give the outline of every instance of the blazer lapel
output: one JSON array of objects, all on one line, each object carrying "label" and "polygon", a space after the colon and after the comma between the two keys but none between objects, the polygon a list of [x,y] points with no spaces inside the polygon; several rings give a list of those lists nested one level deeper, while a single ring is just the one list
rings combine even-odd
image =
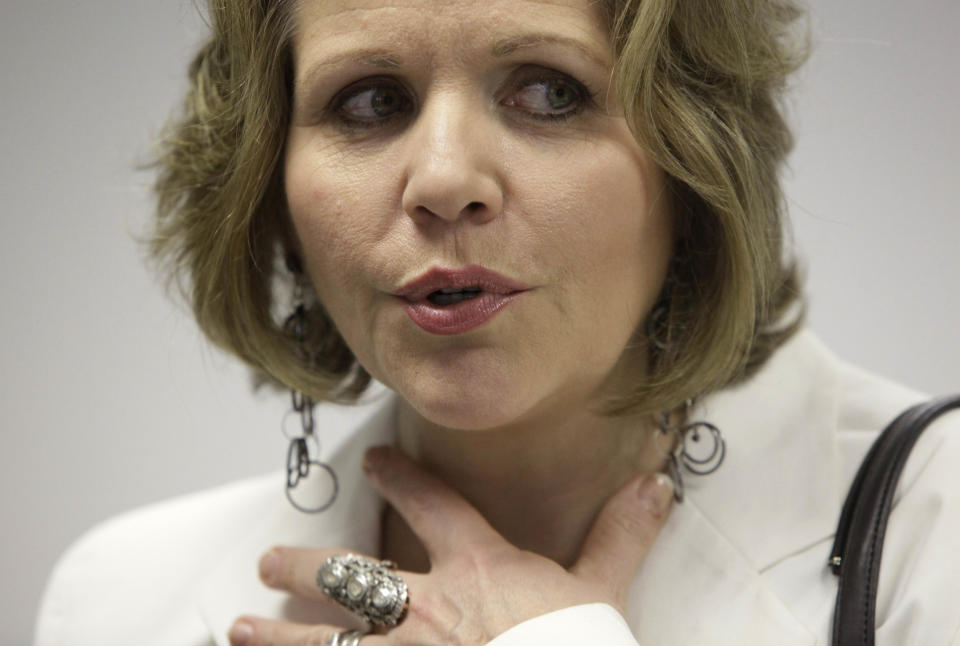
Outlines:
[{"label": "blazer lapel", "polygon": [[784,559],[818,544],[833,535],[848,477],[837,439],[840,374],[836,360],[806,331],[787,343],[752,380],[705,399],[692,413],[692,419],[710,421],[719,427],[727,440],[726,460],[716,472],[701,477],[684,472],[687,500],[675,507],[633,584],[627,617],[641,643],[748,644],[808,645],[817,643],[817,636],[782,600],[762,573]]},{"label": "blazer lapel", "polygon": [[810,333],[802,332],[779,350],[752,380],[708,398],[693,413],[693,419],[705,419],[719,426],[727,439],[728,452],[724,464],[715,472],[705,476],[685,475],[688,495],[718,532],[740,551],[755,570],[762,571],[787,556],[833,535],[848,481],[837,433],[841,393],[839,363]]},{"label": "blazer lapel", "polygon": [[626,615],[640,644],[708,644],[712,646],[737,646],[767,644],[782,646],[813,646],[817,638],[782,602],[748,560],[703,514],[696,503],[689,501],[675,507],[634,582]]}]

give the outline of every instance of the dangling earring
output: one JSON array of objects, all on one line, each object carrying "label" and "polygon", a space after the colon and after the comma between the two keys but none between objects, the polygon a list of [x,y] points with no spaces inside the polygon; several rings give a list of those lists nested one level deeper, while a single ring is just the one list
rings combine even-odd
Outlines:
[{"label": "dangling earring", "polygon": [[[310,445],[314,446],[314,455],[319,456],[320,451],[319,442],[314,434],[315,422],[313,415],[314,402],[310,396],[294,388],[291,391],[291,410],[284,416],[283,432],[289,441],[287,457],[285,494],[292,506],[303,513],[317,513],[325,511],[334,503],[339,491],[339,483],[335,472],[330,465],[311,456]],[[298,259],[292,255],[287,257],[287,267],[295,276],[293,312],[288,316],[283,325],[283,331],[295,339],[302,358],[307,359],[309,355],[306,346],[306,306],[304,300],[303,276]],[[331,478],[331,491],[328,497],[318,504],[298,501],[294,495],[299,485],[307,478],[314,467],[320,469]],[[299,433],[295,430],[291,431],[287,429],[286,422],[292,417],[299,419]]]},{"label": "dangling earring", "polygon": [[[683,502],[684,494],[681,466],[695,475],[708,475],[717,470],[725,459],[726,445],[721,432],[715,425],[705,421],[684,422],[680,427],[670,424],[670,412],[663,412],[660,417],[658,433],[664,436],[676,435],[676,445],[668,455],[668,475],[672,478],[675,485],[675,499],[679,502]],[[683,419],[687,420],[694,403],[694,399],[688,399],[684,405]],[[700,441],[706,441],[706,445],[700,446]]]}]

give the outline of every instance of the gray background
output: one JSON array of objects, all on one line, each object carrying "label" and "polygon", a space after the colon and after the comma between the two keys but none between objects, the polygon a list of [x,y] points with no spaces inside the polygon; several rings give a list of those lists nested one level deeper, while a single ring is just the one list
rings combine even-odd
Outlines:
[{"label": "gray background", "polygon": [[[86,527],[124,509],[280,467],[284,449],[278,426],[286,401],[271,393],[250,394],[246,372],[201,341],[183,307],[166,298],[133,239],[149,215],[148,175],[132,170],[184,88],[184,69],[202,27],[190,2],[171,0],[4,1],[0,13],[0,209],[0,430],[0,492],[2,507],[0,602],[0,644],[28,644],[43,583],[58,554]],[[960,166],[960,43],[960,3],[950,1],[816,0],[812,3],[816,53],[798,80],[790,106],[799,141],[787,182],[797,245],[807,262],[812,325],[831,347],[854,362],[935,394],[960,389],[957,292],[960,213],[954,202]]]}]

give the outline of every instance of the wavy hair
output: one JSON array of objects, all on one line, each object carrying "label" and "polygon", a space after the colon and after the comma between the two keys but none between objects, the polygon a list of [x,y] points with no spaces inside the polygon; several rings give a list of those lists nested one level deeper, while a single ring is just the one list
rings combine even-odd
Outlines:
[{"label": "wavy hair", "polygon": [[[793,142],[780,105],[787,78],[806,58],[807,38],[797,27],[802,12],[791,0],[601,0],[615,54],[614,77],[627,120],[636,138],[666,174],[678,233],[668,279],[654,318],[636,337],[648,354],[629,385],[606,400],[605,408],[610,415],[668,410],[688,398],[720,389],[752,374],[799,326],[804,309],[796,269],[784,251],[784,202],[778,175]],[[309,308],[307,352],[285,330],[279,310],[283,254],[293,237],[282,186],[282,160],[292,101],[292,41],[296,0],[209,0],[210,35],[189,66],[189,88],[181,112],[166,125],[155,156],[157,213],[150,243],[152,254],[182,289],[202,330],[213,343],[231,352],[261,374],[322,400],[350,402],[363,392],[370,381],[319,302]]]}]

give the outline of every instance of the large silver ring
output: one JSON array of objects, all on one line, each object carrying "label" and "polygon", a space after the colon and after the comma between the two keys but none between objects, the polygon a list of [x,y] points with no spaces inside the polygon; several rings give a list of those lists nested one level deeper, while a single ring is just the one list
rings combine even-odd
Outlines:
[{"label": "large silver ring", "polygon": [[361,556],[351,554],[344,556],[333,556],[328,558],[317,571],[316,582],[325,594],[344,607],[373,624],[393,627],[402,621],[409,605],[408,587],[401,577],[393,571],[397,565],[389,561],[378,561]]},{"label": "large silver ring", "polygon": [[335,634],[330,637],[325,644],[325,646],[358,646],[360,639],[366,634],[356,630],[347,630]]}]

